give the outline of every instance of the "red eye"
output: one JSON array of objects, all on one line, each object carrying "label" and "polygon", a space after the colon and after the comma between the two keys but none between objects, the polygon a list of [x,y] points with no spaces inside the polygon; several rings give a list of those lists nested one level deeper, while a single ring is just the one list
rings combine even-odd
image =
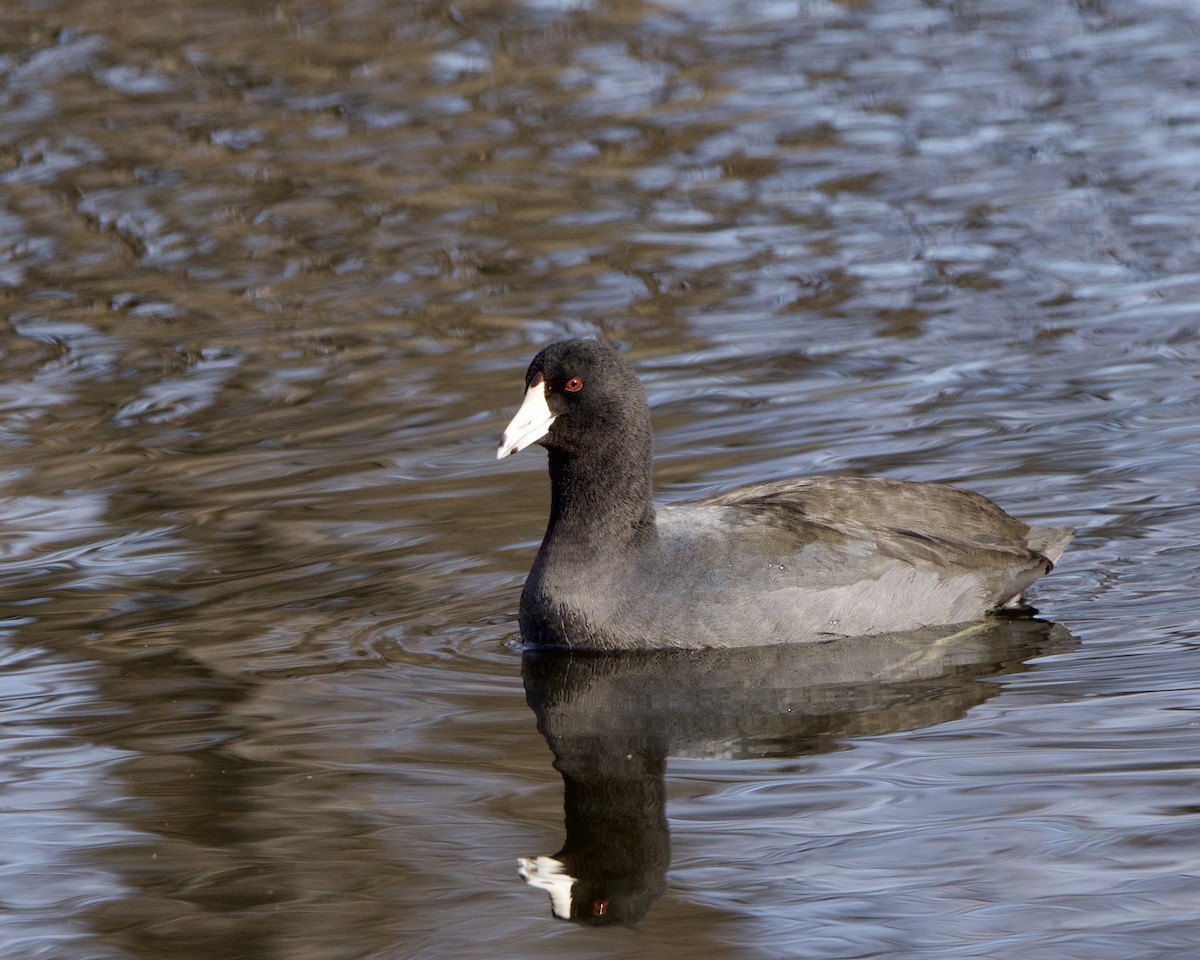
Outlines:
[{"label": "red eye", "polygon": [[582,379],[578,377],[572,377],[567,382],[565,386],[566,390],[570,392],[577,392],[582,389],[583,385]]}]

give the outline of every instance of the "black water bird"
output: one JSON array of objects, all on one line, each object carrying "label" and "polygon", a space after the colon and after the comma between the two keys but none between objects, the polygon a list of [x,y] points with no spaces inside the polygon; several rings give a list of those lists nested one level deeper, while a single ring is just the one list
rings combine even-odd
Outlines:
[{"label": "black water bird", "polygon": [[1019,522],[982,495],[941,484],[837,475],[782,480],[745,486],[701,501],[655,508],[652,498],[651,427],[645,396],[634,372],[610,347],[591,339],[555,342],[537,354],[527,370],[525,399],[500,440],[499,459],[536,442],[547,448],[552,497],[548,527],[521,596],[519,622],[526,643],[601,650],[748,646],[900,632],[935,625],[971,622],[1018,600],[1028,586],[1052,568],[1074,532]]}]

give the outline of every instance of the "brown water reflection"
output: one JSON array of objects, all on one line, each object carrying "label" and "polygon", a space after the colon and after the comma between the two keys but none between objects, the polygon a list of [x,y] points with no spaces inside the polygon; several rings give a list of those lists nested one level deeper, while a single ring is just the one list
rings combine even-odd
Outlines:
[{"label": "brown water reflection", "polygon": [[[1196,694],[1194,577],[1200,443],[1196,165],[1200,118],[1187,70],[1200,45],[1200,19],[1191,3],[629,2],[204,2],[13,0],[0,6],[0,776],[7,829],[0,861],[1,951],[6,958],[646,956],[1158,958],[1196,950]],[[790,474],[840,470],[966,483],[1026,518],[1080,527],[1082,536],[1037,596],[1044,614],[1080,636],[1081,647],[955,685],[962,706],[907,724],[837,728],[820,753],[667,759],[663,783],[673,853],[662,896],[633,930],[558,925],[515,875],[514,858],[562,843],[562,781],[523,697],[512,615],[545,514],[546,484],[537,459],[495,466],[493,448],[535,346],[567,334],[595,334],[623,343],[647,384],[658,437],[657,482],[668,500]]]}]

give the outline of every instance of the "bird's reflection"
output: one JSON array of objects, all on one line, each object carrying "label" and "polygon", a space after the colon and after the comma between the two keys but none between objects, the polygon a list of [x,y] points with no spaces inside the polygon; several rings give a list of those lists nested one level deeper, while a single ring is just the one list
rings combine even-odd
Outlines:
[{"label": "bird's reflection", "polygon": [[741,758],[798,756],[829,750],[839,738],[875,735],[923,727],[955,719],[1003,689],[978,679],[1023,670],[1027,659],[1069,649],[1075,641],[1063,627],[1028,617],[996,618],[964,628],[936,628],[899,635],[851,638],[820,644],[724,650],[613,654],[584,654],[545,650],[529,650],[522,661],[526,695],[563,777],[566,839],[556,855],[519,858],[519,872],[527,882],[549,893],[555,916],[586,924],[636,924],[665,890],[670,844],[665,808],[665,767],[668,756]]}]

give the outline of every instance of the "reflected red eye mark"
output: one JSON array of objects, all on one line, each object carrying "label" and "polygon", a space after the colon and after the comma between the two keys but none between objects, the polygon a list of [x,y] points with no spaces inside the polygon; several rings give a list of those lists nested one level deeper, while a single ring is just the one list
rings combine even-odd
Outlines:
[{"label": "reflected red eye mark", "polygon": [[566,390],[570,392],[578,392],[583,386],[583,382],[581,378],[577,377],[572,377],[567,382],[565,386]]}]

